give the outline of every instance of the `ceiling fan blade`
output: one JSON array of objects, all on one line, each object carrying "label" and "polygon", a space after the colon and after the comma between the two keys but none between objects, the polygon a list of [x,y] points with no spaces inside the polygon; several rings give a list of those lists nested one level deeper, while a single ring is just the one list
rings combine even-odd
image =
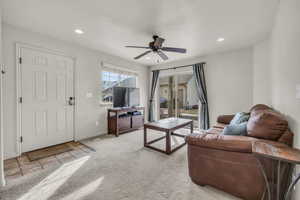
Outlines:
[{"label": "ceiling fan blade", "polygon": [[162,51],[158,51],[157,54],[164,60],[168,60],[168,56],[164,53]]},{"label": "ceiling fan blade", "polygon": [[126,46],[124,47],[131,48],[139,48],[146,49],[150,49],[150,47],[136,46]]},{"label": "ceiling fan blade", "polygon": [[163,45],[162,44],[165,40],[165,39],[158,37],[157,37],[154,42],[154,46],[157,48],[159,48]]},{"label": "ceiling fan blade", "polygon": [[162,47],[161,50],[171,52],[182,53],[186,53],[187,50],[183,48],[179,48],[169,47]]},{"label": "ceiling fan blade", "polygon": [[148,51],[147,51],[143,53],[142,54],[135,57],[134,59],[138,59],[150,53],[151,52],[153,51],[150,50]]}]

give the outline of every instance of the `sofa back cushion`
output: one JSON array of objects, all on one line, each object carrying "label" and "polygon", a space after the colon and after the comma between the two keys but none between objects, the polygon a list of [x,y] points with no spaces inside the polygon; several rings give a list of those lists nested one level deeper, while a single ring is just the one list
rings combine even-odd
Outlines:
[{"label": "sofa back cushion", "polygon": [[276,141],[280,139],[283,134],[288,130],[288,123],[284,116],[277,112],[271,109],[255,109],[251,111],[251,115],[247,125],[247,135],[252,137],[264,139],[272,140]]},{"label": "sofa back cushion", "polygon": [[251,106],[250,113],[255,111],[269,109],[273,109],[268,106],[263,104],[257,104],[255,105],[252,107]]},{"label": "sofa back cushion", "polygon": [[290,129],[287,129],[284,133],[278,140],[278,142],[283,143],[289,146],[293,146],[293,139],[294,135],[291,131]]},{"label": "sofa back cushion", "polygon": [[225,124],[229,124],[234,117],[236,115],[220,115],[219,117],[218,115],[217,121],[218,123]]}]

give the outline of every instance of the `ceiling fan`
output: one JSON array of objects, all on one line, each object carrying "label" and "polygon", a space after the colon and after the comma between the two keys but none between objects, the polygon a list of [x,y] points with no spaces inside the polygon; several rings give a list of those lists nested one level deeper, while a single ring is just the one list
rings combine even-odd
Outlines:
[{"label": "ceiling fan", "polygon": [[124,47],[133,48],[149,49],[151,49],[135,57],[134,58],[134,59],[138,59],[152,52],[157,54],[164,60],[168,60],[168,57],[163,51],[179,53],[186,53],[186,49],[182,48],[166,47],[162,47],[162,45],[165,40],[165,39],[158,37],[160,36],[154,35],[153,37],[154,41],[150,42],[148,47],[140,46],[126,46]]}]

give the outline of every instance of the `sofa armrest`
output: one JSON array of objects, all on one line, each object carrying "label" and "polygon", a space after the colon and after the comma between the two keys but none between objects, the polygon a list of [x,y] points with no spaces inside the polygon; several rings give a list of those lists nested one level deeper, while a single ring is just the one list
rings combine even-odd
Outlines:
[{"label": "sofa armrest", "polygon": [[203,133],[201,134],[193,134],[186,136],[186,140],[189,145],[193,145],[205,148],[217,149],[220,150],[236,152],[248,153],[252,153],[252,142],[255,141],[260,140],[252,137],[242,136],[235,136],[225,135],[215,134]]},{"label": "sofa armrest", "polygon": [[230,122],[234,117],[234,115],[220,115],[219,117],[218,115],[217,122],[220,123],[225,124],[229,124]]}]

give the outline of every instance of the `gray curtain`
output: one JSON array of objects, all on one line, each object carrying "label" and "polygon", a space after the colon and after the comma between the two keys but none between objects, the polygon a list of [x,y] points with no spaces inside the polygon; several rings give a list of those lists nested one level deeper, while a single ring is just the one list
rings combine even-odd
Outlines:
[{"label": "gray curtain", "polygon": [[149,110],[149,116],[148,118],[150,122],[153,122],[154,120],[154,106],[153,102],[156,88],[159,76],[159,70],[157,70],[153,71],[153,73],[151,87],[150,95]]},{"label": "gray curtain", "polygon": [[197,92],[199,100],[201,103],[201,108],[199,118],[199,128],[202,129],[207,130],[209,127],[209,111],[207,95],[206,83],[205,79],[204,68],[205,63],[200,63],[193,65],[193,73],[195,77],[197,89]]}]

